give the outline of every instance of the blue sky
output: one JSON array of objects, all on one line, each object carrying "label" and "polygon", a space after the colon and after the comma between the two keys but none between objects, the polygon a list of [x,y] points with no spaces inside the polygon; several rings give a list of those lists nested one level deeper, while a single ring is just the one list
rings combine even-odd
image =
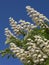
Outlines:
[{"label": "blue sky", "polygon": [[[27,17],[27,13],[25,8],[28,4],[29,5],[41,13],[42,13],[46,16],[47,16],[48,19],[49,17],[49,0],[0,0],[0,50],[6,48],[6,45],[4,44],[5,42],[5,38],[6,38],[4,34],[4,28],[9,27],[10,28],[9,22],[8,18],[11,17],[12,17],[17,21],[19,21],[21,19],[31,22],[32,22],[31,17],[30,19],[28,15]],[[0,55],[0,65],[23,65],[22,62],[21,63],[19,59],[14,59],[12,58],[8,59],[5,57],[6,58],[2,58]]]}]

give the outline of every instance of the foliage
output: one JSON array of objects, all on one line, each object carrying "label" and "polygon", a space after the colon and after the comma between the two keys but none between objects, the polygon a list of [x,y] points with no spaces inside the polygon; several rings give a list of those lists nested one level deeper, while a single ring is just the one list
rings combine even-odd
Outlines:
[{"label": "foliage", "polygon": [[[16,21],[12,18],[11,17],[9,18],[10,24],[14,32],[14,36],[8,28],[5,29],[6,41],[5,43],[9,45],[9,48],[4,49],[6,50],[1,50],[0,53],[2,57],[7,56],[7,58],[10,58],[12,55],[13,58],[17,58],[18,57],[24,64],[25,65],[49,65],[49,50],[48,52],[49,48],[49,24],[47,24],[49,21],[43,14],[41,14],[29,6],[26,7],[26,8],[29,16],[34,20],[35,24],[35,25],[28,22],[23,21],[25,20],[20,20],[19,23],[15,22]],[[37,59],[34,61],[34,57],[32,57],[36,54],[36,55],[40,57],[38,58],[37,56],[38,59]],[[22,40],[21,37],[19,38],[20,35],[24,37],[23,38]],[[40,46],[40,43],[42,45],[43,43],[44,46]],[[35,53],[36,51],[36,50],[40,52],[38,53],[39,52]],[[45,47],[46,49],[43,51],[43,50]],[[35,63],[36,60],[38,61],[36,62]],[[46,46],[44,45],[47,44]],[[39,56],[41,55],[42,57]],[[45,57],[44,55],[45,53]],[[42,58],[43,57],[45,58]]]}]

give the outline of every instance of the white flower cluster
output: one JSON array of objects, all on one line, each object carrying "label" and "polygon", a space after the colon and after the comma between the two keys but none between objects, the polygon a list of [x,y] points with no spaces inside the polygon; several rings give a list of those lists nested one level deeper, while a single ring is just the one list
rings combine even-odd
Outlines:
[{"label": "white flower cluster", "polygon": [[13,43],[10,43],[10,49],[15,55],[15,57],[17,57],[24,63],[29,63],[30,61],[30,60],[26,58],[29,57],[28,55],[28,51],[23,51],[25,50],[18,47]]},{"label": "white flower cluster", "polygon": [[[31,59],[34,64],[34,65],[37,65],[39,63],[40,64],[43,63],[48,57],[49,56],[49,48],[48,47],[49,45],[48,45],[48,40],[47,39],[44,39],[45,42],[44,43],[40,42],[41,41],[41,37],[36,35],[34,37],[35,37],[35,40],[34,41],[33,40],[29,38],[27,39],[27,43],[26,44],[27,45],[27,51],[24,50],[24,49],[22,49],[20,47],[17,47],[17,45],[14,44],[14,43],[10,43],[10,49],[13,53],[15,53],[15,56],[18,57],[21,61],[23,61],[24,63],[30,63],[31,62]],[[44,47],[41,45],[44,44]],[[46,50],[48,50],[46,51]],[[43,40],[42,40],[43,41]],[[35,41],[35,42],[34,42]],[[46,52],[46,53],[45,53]]]},{"label": "white flower cluster", "polygon": [[[25,50],[18,47],[14,43],[10,43],[10,50],[12,50],[13,53],[15,53],[15,54],[18,58],[20,58],[20,60],[27,63],[30,63],[30,60],[32,58],[32,60],[34,63],[36,65],[36,64],[44,62],[46,58],[48,58],[49,55],[49,40],[48,40],[44,38],[43,40],[40,36],[37,35],[34,36],[35,40],[33,41],[33,40],[32,40],[29,38],[29,39],[27,39],[28,42],[25,44],[29,46],[27,47],[27,51],[24,51]],[[14,36],[15,37],[8,28],[5,29],[5,34],[8,40],[11,36]],[[28,59],[28,56],[30,59]],[[34,41],[35,41],[35,42]]]},{"label": "white flower cluster", "polygon": [[19,28],[20,30],[20,25],[17,25],[17,23],[14,19],[10,17],[9,19],[10,23],[11,26],[14,31],[15,34],[20,34]]},{"label": "white flower cluster", "polygon": [[42,50],[44,52],[49,56],[49,40],[45,39],[46,38],[43,39],[39,36],[35,35],[34,38],[35,36],[35,41],[36,43]]},{"label": "white flower cluster", "polygon": [[46,28],[44,27],[48,28],[48,26],[43,22],[48,21],[49,23],[49,19],[47,19],[47,17],[42,14],[41,14],[35,10],[34,9],[34,8],[29,7],[31,6],[26,6],[26,7],[28,14],[28,16],[29,14],[32,19],[33,21],[34,19],[34,22],[38,25],[43,28]]},{"label": "white flower cluster", "polygon": [[12,25],[12,29],[13,29],[15,34],[21,34],[21,30],[22,30],[26,31],[24,30],[28,31],[37,27],[36,25],[35,27],[35,25],[28,22],[23,21],[25,20],[20,20],[18,25],[18,23],[14,21],[14,19],[10,17],[9,19],[10,23],[11,27]]},{"label": "white flower cluster", "polygon": [[[14,53],[15,57],[17,57],[22,61],[25,63],[33,63],[35,65],[42,64],[44,61],[45,63],[45,61],[49,56],[49,40],[45,39],[47,38],[42,38],[41,36],[37,35],[33,36],[34,40],[30,39],[32,38],[27,38],[30,36],[28,35],[32,33],[29,33],[35,28],[37,28],[37,26],[28,22],[25,22],[25,20],[19,20],[19,22],[17,22],[11,17],[9,18],[10,24],[15,34],[18,35],[22,34],[23,35],[24,33],[25,32],[28,34],[24,35],[24,40],[21,41],[25,43],[25,39],[27,42],[24,46],[28,47],[27,48],[26,50],[24,47],[21,48],[16,45],[16,44],[11,42],[10,45],[10,47],[9,47],[12,52]],[[28,16],[29,14],[32,19],[33,19],[36,24],[43,28],[49,28],[44,22],[47,21],[45,22],[49,22],[49,20],[45,17],[47,16],[45,16],[42,14],[41,14],[29,6],[26,7],[28,14]],[[7,38],[8,41],[10,41],[8,39],[12,38],[11,37],[12,35],[15,39],[17,37],[15,36],[14,36],[8,28],[5,28],[5,34]],[[36,31],[35,30],[35,32],[36,32]],[[15,41],[15,40],[14,39],[14,41]],[[23,33],[22,33],[22,32],[23,32]]]},{"label": "white flower cluster", "polygon": [[8,40],[9,39],[10,39],[11,36],[15,37],[8,28],[5,28],[5,34]]},{"label": "white flower cluster", "polygon": [[[48,56],[48,55],[44,53],[43,52],[40,48],[38,45],[37,47],[37,45],[32,39],[28,39],[28,41],[26,45],[28,45],[28,48],[27,48],[29,52],[30,56],[31,56],[34,63],[34,65],[37,65],[39,62],[40,64],[44,62],[46,58],[47,60]],[[43,44],[42,42],[41,44]]]},{"label": "white flower cluster", "polygon": [[36,25],[32,24],[29,22],[25,22],[24,20],[20,20],[19,22],[21,26],[22,28],[23,26],[23,29],[28,31],[33,29],[37,27]]}]

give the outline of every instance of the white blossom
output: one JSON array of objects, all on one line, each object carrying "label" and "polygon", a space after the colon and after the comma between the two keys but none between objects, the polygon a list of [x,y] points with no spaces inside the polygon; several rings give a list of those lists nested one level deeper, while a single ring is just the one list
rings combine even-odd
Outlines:
[{"label": "white blossom", "polygon": [[48,28],[48,27],[44,22],[45,20],[49,22],[49,21],[48,17],[47,19],[46,16],[42,15],[44,14],[41,14],[35,10],[34,9],[34,8],[29,7],[31,6],[26,6],[26,7],[28,14],[32,19],[32,21],[33,19],[35,23],[41,27],[46,28],[44,27]]},{"label": "white blossom", "polygon": [[14,36],[8,28],[5,28],[5,34],[8,40],[9,38],[10,40],[11,35],[12,36],[16,38],[16,36]]},{"label": "white blossom", "polygon": [[[40,29],[42,27],[42,28],[49,28],[48,25],[44,23],[46,19],[46,22],[49,22],[49,19],[45,16],[43,14],[41,14],[35,10],[34,8],[32,8],[29,6],[26,7],[28,14],[32,18],[32,20],[34,20],[34,22],[36,23],[36,25],[30,23],[30,22],[27,21],[27,22],[25,20],[19,20],[18,22],[13,19],[12,17],[9,18],[10,24],[12,29],[13,29],[14,32],[14,34],[13,33],[11,33],[11,31],[8,28],[5,28],[5,34],[7,38],[7,40],[11,38],[11,36],[15,38],[17,38],[15,35],[18,35],[19,38],[19,35],[23,35],[25,32],[26,34],[24,36],[23,40],[20,40],[21,41],[21,43],[24,43],[22,44],[23,47],[20,46],[18,47],[19,44],[18,42],[19,42],[19,40],[18,41],[16,41],[17,43],[13,43],[13,42],[11,42],[9,43],[10,47],[9,48],[12,53],[14,53],[14,56],[19,58],[22,62],[28,64],[31,63],[31,61],[33,62],[33,65],[37,65],[38,63],[41,64],[44,63],[47,58],[49,57],[49,40],[47,40],[47,39],[38,34],[38,35],[32,35],[32,37],[30,37],[30,35],[32,32],[35,32],[31,30],[33,30],[38,27],[37,26],[40,26]],[[44,32],[45,30],[41,31]],[[35,31],[36,32],[36,31]],[[30,32],[31,32],[31,33]],[[14,40],[15,41],[15,40]],[[25,44],[24,44],[25,43]],[[18,44],[18,45],[17,44]]]}]

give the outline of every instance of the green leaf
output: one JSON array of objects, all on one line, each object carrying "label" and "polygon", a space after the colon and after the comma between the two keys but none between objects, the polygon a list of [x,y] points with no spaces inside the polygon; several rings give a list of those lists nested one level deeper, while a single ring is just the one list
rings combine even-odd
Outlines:
[{"label": "green leaf", "polygon": [[21,40],[16,38],[12,36],[11,37],[11,38],[6,40],[6,44],[8,44],[12,42],[16,44],[18,46],[22,46],[23,44]]},{"label": "green leaf", "polygon": [[48,58],[45,63],[45,65],[49,65],[49,58]]}]

